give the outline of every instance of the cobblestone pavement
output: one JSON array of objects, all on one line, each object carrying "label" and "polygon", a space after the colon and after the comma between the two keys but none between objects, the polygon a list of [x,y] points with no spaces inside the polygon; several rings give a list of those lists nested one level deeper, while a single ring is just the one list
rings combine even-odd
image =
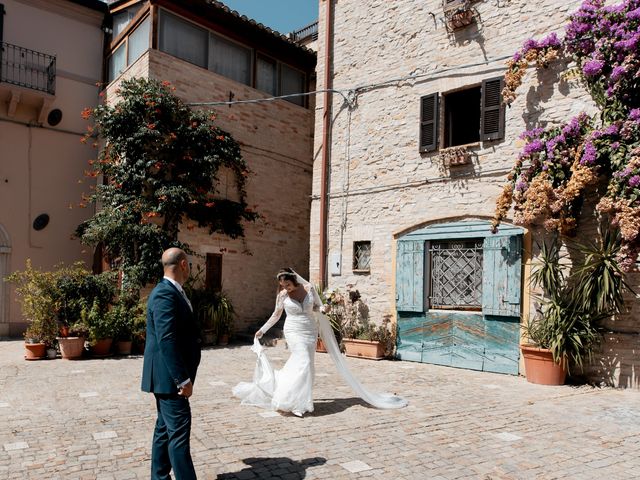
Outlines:
[{"label": "cobblestone pavement", "polygon": [[[327,354],[316,354],[317,371],[315,413],[299,418],[240,406],[229,390],[238,381],[251,379],[255,358],[247,345],[205,349],[192,401],[194,424],[192,434],[193,459],[200,479],[360,479],[592,479],[607,480],[640,478],[640,392],[586,387],[546,387],[529,384],[522,378],[405,362],[347,359],[352,371],[371,389],[394,391],[408,398],[411,406],[394,412],[370,409],[343,384]],[[21,341],[4,341],[0,343],[0,479],[149,479],[150,441],[156,413],[152,396],[139,391],[141,356],[73,361],[62,360],[24,361]],[[284,345],[267,350],[275,365],[281,365],[288,355]]]}]

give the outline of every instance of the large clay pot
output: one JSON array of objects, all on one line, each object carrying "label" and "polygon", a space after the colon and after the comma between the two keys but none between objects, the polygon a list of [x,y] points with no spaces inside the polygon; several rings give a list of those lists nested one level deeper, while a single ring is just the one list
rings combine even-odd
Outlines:
[{"label": "large clay pot", "polygon": [[60,347],[61,357],[64,359],[76,359],[81,358],[84,351],[84,341],[85,341],[83,337],[58,337],[58,342]]},{"label": "large clay pot", "polygon": [[130,340],[120,340],[115,343],[115,353],[118,355],[130,355],[132,351],[132,346],[133,342]]},{"label": "large clay pot", "polygon": [[95,344],[91,346],[91,352],[93,356],[98,357],[104,357],[110,355],[111,345],[112,347],[113,339],[111,338],[105,338],[103,339],[97,340]]},{"label": "large clay pot", "polygon": [[544,385],[564,385],[566,377],[566,369],[564,363],[560,364],[554,362],[552,353],[550,350],[524,345],[520,346],[524,358],[525,370],[527,382]]},{"label": "large clay pot", "polygon": [[46,345],[43,343],[31,343],[25,342],[25,360],[38,360],[44,358],[45,356]]},{"label": "large clay pot", "polygon": [[322,339],[320,338],[317,339],[316,352],[325,353],[327,353],[327,351],[324,343]]},{"label": "large clay pot", "polygon": [[345,352],[347,356],[364,358],[376,360],[384,359],[384,345],[377,341],[371,341],[355,339],[344,338],[343,342],[345,346]]}]

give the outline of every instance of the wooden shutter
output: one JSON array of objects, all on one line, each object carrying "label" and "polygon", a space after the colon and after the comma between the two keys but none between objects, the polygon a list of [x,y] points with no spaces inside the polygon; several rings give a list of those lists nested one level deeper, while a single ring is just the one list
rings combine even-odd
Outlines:
[{"label": "wooden shutter", "polygon": [[206,257],[205,288],[210,291],[219,292],[222,288],[222,254],[217,254],[207,253]]},{"label": "wooden shutter", "polygon": [[424,240],[411,241],[404,240],[397,243],[396,282],[396,306],[398,311],[413,312],[420,312],[424,311],[424,274],[425,252],[425,244]]},{"label": "wooden shutter", "polygon": [[421,97],[420,114],[420,131],[419,152],[428,152],[437,150],[439,97],[438,93],[434,93],[426,96]]},{"label": "wooden shutter", "polygon": [[504,81],[502,77],[491,79],[482,81],[481,114],[481,140],[486,141],[495,140],[504,138],[505,132],[505,108],[502,99],[501,93],[504,86]]},{"label": "wooden shutter", "polygon": [[517,236],[494,236],[486,237],[483,243],[483,273],[482,296],[482,311],[484,315],[507,316],[520,316],[522,248],[522,236]]}]

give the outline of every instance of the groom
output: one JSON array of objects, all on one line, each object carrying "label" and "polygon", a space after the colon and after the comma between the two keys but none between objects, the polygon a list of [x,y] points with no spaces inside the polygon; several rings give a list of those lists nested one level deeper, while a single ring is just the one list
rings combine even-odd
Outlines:
[{"label": "groom", "polygon": [[164,277],[153,290],[148,300],[147,311],[146,339],[141,386],[143,391],[155,393],[157,416],[152,446],[151,480],[169,480],[171,468],[177,480],[197,479],[190,452],[191,411],[189,401],[201,356],[199,333],[190,303],[181,286],[189,278],[190,269],[187,257],[184,251],[178,248],[170,248],[162,254]]}]

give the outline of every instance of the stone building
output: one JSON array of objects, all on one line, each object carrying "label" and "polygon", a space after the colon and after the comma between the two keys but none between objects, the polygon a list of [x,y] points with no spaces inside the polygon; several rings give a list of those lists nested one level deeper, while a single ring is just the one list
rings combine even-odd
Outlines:
[{"label": "stone building", "polygon": [[97,106],[99,89],[96,84],[102,80],[103,25],[107,10],[106,4],[97,0],[3,0],[0,4],[0,241],[0,336],[21,334],[26,325],[9,286],[2,279],[11,272],[24,269],[26,260],[31,259],[35,268],[48,269],[61,262],[68,263],[78,260],[90,261],[91,256],[78,241],[69,239],[76,226],[91,215],[91,211],[73,207],[79,203],[83,192],[88,192],[88,183],[82,183],[86,161],[96,154],[91,146],[81,144],[79,140],[86,130],[86,124],[79,114],[83,108]]},{"label": "stone building", "polygon": [[[459,367],[514,374],[523,372],[518,349],[521,317],[533,309],[528,284],[533,235],[527,229],[504,223],[496,237],[488,231],[496,200],[521,146],[517,135],[529,128],[567,121],[581,112],[595,113],[595,106],[581,85],[558,81],[559,69],[527,74],[518,99],[508,110],[499,101],[506,61],[527,39],[563,31],[568,15],[582,3],[578,0],[508,1],[501,2],[448,0],[335,2],[320,1],[318,37],[318,89],[335,89],[335,93],[317,97],[313,193],[311,215],[310,272],[312,279],[331,288],[357,288],[369,307],[372,319],[378,322],[387,314],[398,322],[398,358]],[[638,339],[637,304],[631,301],[631,313],[609,327],[602,350],[588,372],[591,379],[615,385],[638,387]],[[454,4],[465,4],[471,13],[454,19],[446,14]]]},{"label": "stone building", "polygon": [[[187,242],[200,255],[192,257],[193,269],[201,267],[207,283],[215,289],[221,289],[230,297],[236,312],[236,330],[244,330],[265,321],[273,309],[277,285],[274,275],[282,266],[291,266],[307,276],[310,201],[313,157],[314,100],[305,95],[272,101],[207,107],[216,115],[216,125],[231,134],[238,143],[252,173],[247,184],[247,203],[263,217],[257,223],[246,225],[245,238],[234,240],[186,225],[181,226],[180,239]],[[270,97],[310,92],[314,87],[315,53],[288,38],[230,10],[218,1],[116,1],[109,4],[113,25],[107,48],[107,76],[106,99],[111,102],[121,78],[142,77],[168,81],[176,88],[176,94],[188,103],[222,102],[265,99]],[[233,180],[222,179],[227,198],[234,199]]]}]

